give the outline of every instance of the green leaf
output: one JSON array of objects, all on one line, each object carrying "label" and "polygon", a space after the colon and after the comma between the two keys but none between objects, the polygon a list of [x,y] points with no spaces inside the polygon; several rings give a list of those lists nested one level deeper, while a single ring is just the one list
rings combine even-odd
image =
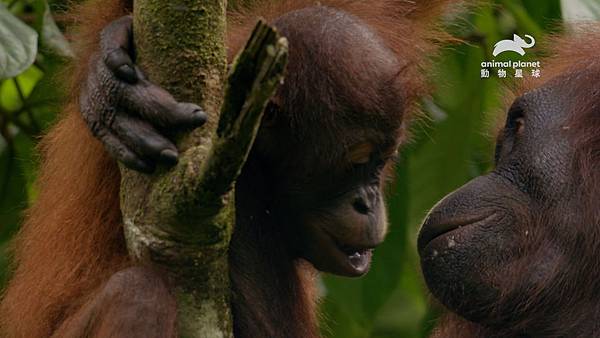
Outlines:
[{"label": "green leaf", "polygon": [[562,20],[561,1],[559,0],[546,0],[542,1],[536,0],[523,0],[523,5],[533,20],[544,29],[546,33],[551,32],[558,32],[561,26],[556,23]]},{"label": "green leaf", "polygon": [[505,9],[509,11],[513,15],[516,20],[518,28],[526,33],[537,37],[542,36],[544,32],[537,22],[533,19],[531,15],[526,9],[521,1],[509,0],[504,0],[501,2]]},{"label": "green leaf", "polygon": [[46,10],[44,14],[42,33],[43,40],[43,44],[47,46],[62,56],[70,58],[76,57],[71,47],[71,46],[58,27],[51,13],[48,5],[46,5]]},{"label": "green leaf", "polygon": [[17,18],[2,4],[0,4],[0,79],[13,77],[19,74],[29,67],[35,60],[37,49],[38,34],[31,28],[22,22]]},{"label": "green leaf", "polygon": [[27,183],[17,160],[19,155],[14,146],[6,146],[0,154],[0,244],[5,242],[11,238],[21,221],[22,212],[27,205],[28,198],[27,195]]},{"label": "green leaf", "polygon": [[61,56],[69,58],[74,58],[75,55],[70,44],[57,25],[51,13],[50,7],[46,0],[34,0],[33,5],[38,17],[34,26],[38,31],[41,36],[41,42],[42,46],[47,48]]}]

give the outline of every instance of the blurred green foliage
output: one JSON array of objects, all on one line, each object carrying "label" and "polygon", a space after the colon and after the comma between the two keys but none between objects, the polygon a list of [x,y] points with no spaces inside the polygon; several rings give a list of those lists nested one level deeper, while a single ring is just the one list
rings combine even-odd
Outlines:
[{"label": "blurred green foliage", "polygon": [[[434,85],[432,98],[424,101],[425,115],[414,124],[412,141],[403,149],[394,186],[391,190],[389,202],[391,229],[385,244],[376,250],[372,271],[362,279],[348,279],[329,276],[323,277],[323,331],[327,337],[358,338],[425,337],[434,325],[439,309],[431,303],[421,279],[415,245],[419,225],[428,210],[445,195],[474,177],[487,171],[492,164],[493,144],[493,127],[503,114],[505,88],[493,71],[490,79],[480,79],[481,61],[490,60],[494,43],[502,39],[512,38],[513,34],[532,34],[538,42],[543,42],[544,36],[557,30],[561,21],[561,5],[559,0],[495,0],[482,3],[469,13],[465,13],[459,18],[448,18],[450,31],[464,42],[446,46],[430,74]],[[61,38],[44,32],[46,2],[38,0],[0,0],[12,14],[38,31],[40,49],[33,65],[15,78],[0,79],[0,280],[6,277],[7,243],[20,224],[24,210],[35,197],[34,181],[37,166],[34,148],[40,136],[57,114],[64,94],[60,92],[61,84],[55,75],[63,62],[59,55],[69,55]],[[59,15],[66,1],[50,1],[51,9]],[[533,60],[539,56],[534,47],[527,57]],[[57,19],[59,27],[64,28],[63,23]]]}]

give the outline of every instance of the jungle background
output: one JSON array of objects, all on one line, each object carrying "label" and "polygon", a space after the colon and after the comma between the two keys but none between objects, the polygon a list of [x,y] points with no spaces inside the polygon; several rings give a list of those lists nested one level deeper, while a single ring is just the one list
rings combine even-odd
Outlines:
[{"label": "jungle background", "polygon": [[[390,232],[384,245],[377,249],[371,272],[362,279],[351,279],[323,276],[323,330],[325,337],[346,338],[426,337],[441,310],[427,293],[421,277],[416,250],[416,238],[420,223],[430,208],[445,195],[475,177],[489,170],[492,164],[495,126],[502,118],[506,107],[507,85],[516,80],[510,70],[506,79],[500,79],[496,71],[492,70],[489,78],[481,79],[481,61],[492,60],[493,44],[502,39],[512,39],[513,34],[533,35],[541,46],[545,38],[569,28],[570,22],[598,19],[600,12],[600,0],[483,0],[468,13],[446,18],[449,31],[460,40],[445,47],[428,75],[434,84],[432,97],[423,101],[424,115],[413,125],[411,142],[403,149],[394,185],[389,191]],[[35,179],[38,160],[35,149],[40,138],[59,114],[66,93],[58,74],[64,62],[73,57],[69,44],[69,35],[63,33],[70,22],[64,11],[68,9],[68,0],[0,0],[0,286],[10,274],[9,243],[22,221],[26,208],[36,197]],[[540,60],[543,48],[535,46],[522,60]],[[526,69],[524,77],[532,76]]]}]

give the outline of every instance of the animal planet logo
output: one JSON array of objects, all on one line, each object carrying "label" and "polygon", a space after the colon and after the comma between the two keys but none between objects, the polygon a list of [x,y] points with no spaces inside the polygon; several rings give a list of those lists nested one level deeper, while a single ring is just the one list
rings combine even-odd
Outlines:
[{"label": "animal planet logo", "polygon": [[518,35],[514,33],[513,40],[502,40],[495,44],[493,54],[494,58],[495,57],[505,52],[510,51],[515,52],[523,56],[526,54],[525,49],[531,48],[535,46],[536,40],[530,35],[525,35],[525,37],[531,41],[529,42],[526,41]]},{"label": "animal planet logo", "polygon": [[[524,78],[526,73],[525,70],[530,71],[531,77],[537,78],[541,77],[541,61],[514,61],[510,60],[506,61],[493,61],[483,61],[481,64],[481,78],[490,78],[494,68],[498,78],[506,78],[512,75],[515,78]],[[494,45],[493,56],[495,57],[505,52],[511,51],[523,56],[527,53],[525,50],[534,47],[536,43],[535,38],[530,35],[525,35],[525,39],[520,37],[519,35],[514,34],[512,40],[508,39],[499,41]]]}]

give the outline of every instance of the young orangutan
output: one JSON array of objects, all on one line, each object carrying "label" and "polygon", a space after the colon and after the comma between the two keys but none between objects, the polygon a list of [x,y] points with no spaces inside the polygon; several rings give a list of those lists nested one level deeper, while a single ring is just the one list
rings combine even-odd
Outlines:
[{"label": "young orangutan", "polygon": [[[290,53],[286,79],[268,109],[255,143],[236,185],[236,226],[229,251],[231,281],[235,337],[318,337],[313,281],[317,270],[358,277],[368,271],[373,250],[384,238],[387,226],[385,207],[381,191],[387,171],[391,170],[417,97],[423,93],[422,68],[427,57],[434,51],[435,21],[448,1],[330,1],[316,5],[311,1],[285,1],[275,6],[262,5],[249,12],[231,14],[228,45],[233,56],[248,36],[258,13],[270,20],[289,41]],[[172,337],[176,335],[176,304],[165,281],[150,268],[131,265],[126,251],[119,209],[119,173],[115,159],[136,170],[151,172],[157,163],[173,164],[179,155],[166,130],[199,126],[206,120],[199,106],[177,102],[169,93],[149,82],[135,65],[130,13],[132,1],[98,0],[86,2],[77,16],[81,22],[80,55],[73,75],[73,91],[82,95],[73,99],[65,115],[43,141],[44,160],[39,181],[39,194],[16,241],[16,269],[0,307],[2,333],[9,337]]]}]

